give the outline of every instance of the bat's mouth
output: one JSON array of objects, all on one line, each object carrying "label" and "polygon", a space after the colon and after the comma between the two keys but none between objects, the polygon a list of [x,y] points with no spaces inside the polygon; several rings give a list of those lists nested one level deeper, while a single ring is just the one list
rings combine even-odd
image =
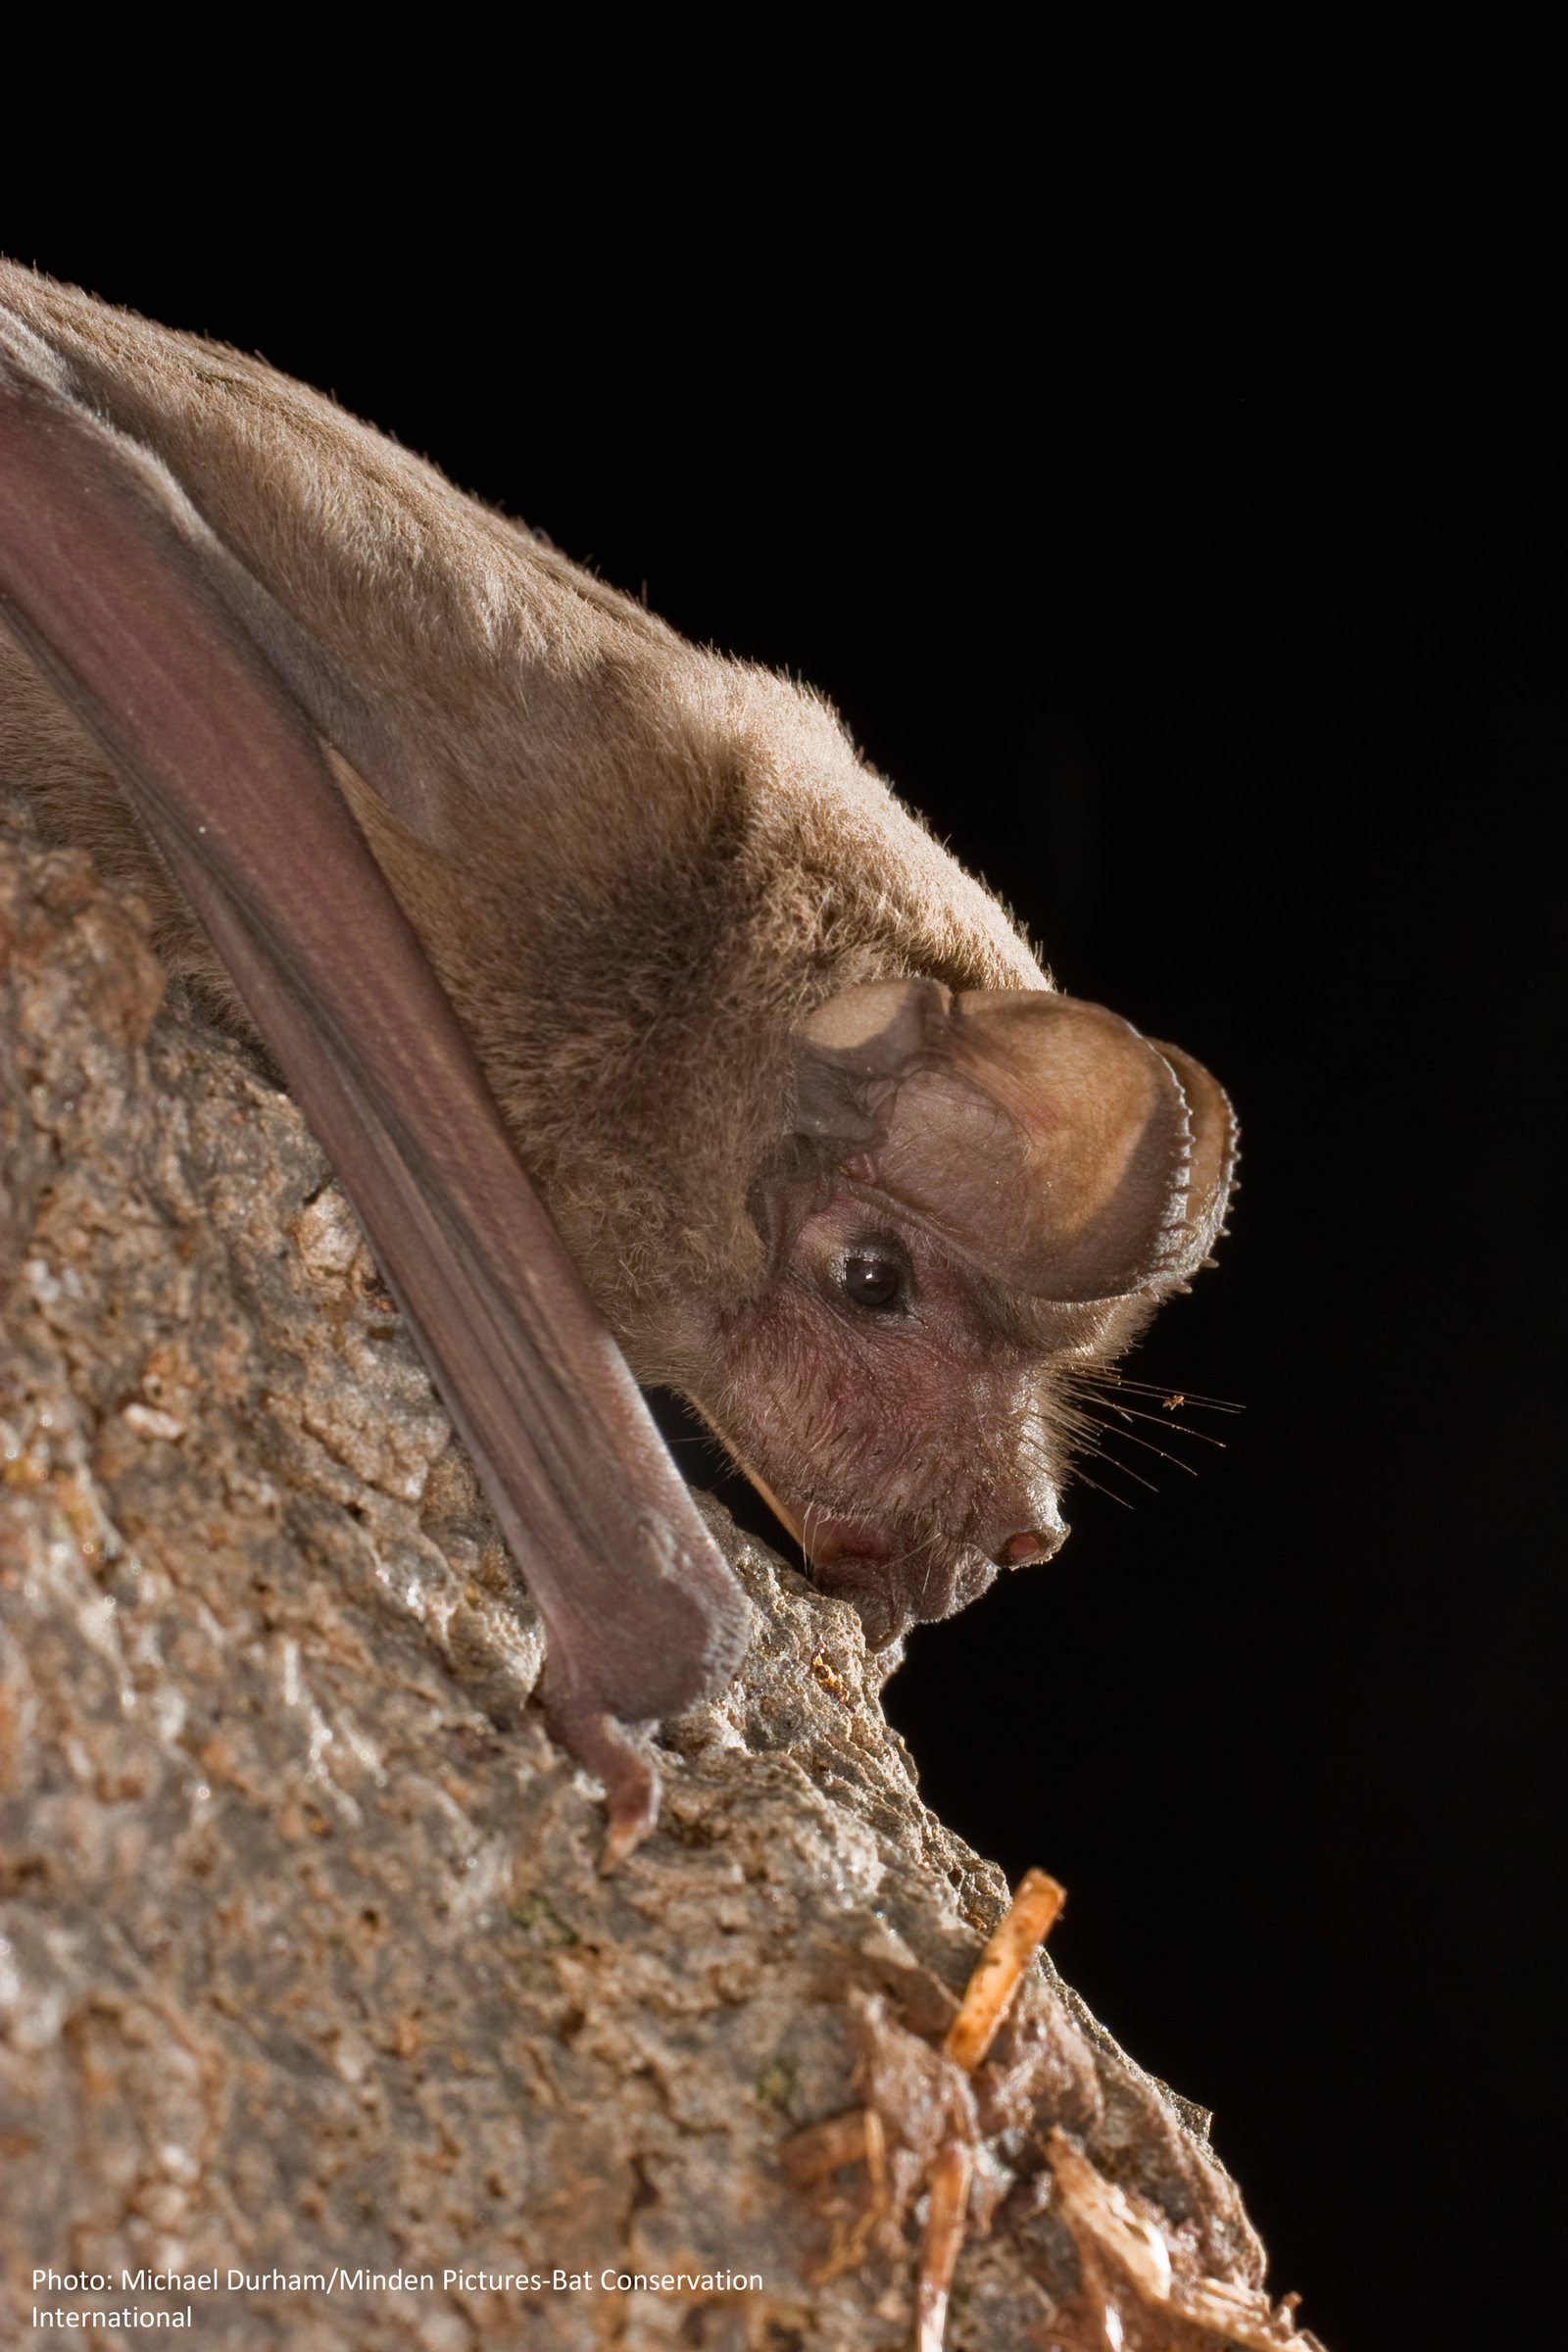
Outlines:
[{"label": "bat's mouth", "polygon": [[[803,1549],[815,1587],[826,1594],[851,1602],[859,1616],[869,1650],[880,1651],[902,1638],[915,1622],[947,1615],[956,1605],[958,1581],[952,1562],[939,1557],[929,1541],[912,1548],[923,1557],[921,1575],[911,1575],[911,1547],[883,1523],[823,1513],[808,1505],[802,1515],[783,1507],[763,1482],[753,1477],[753,1482]],[[995,1572],[986,1569],[980,1587]]]},{"label": "bat's mouth", "polygon": [[873,1565],[887,1562],[894,1553],[893,1540],[880,1526],[861,1520],[815,1516],[808,1510],[802,1542],[814,1568],[828,1575],[841,1564],[852,1560]]},{"label": "bat's mouth", "polygon": [[891,1533],[875,1522],[821,1513],[809,1504],[800,1513],[785,1503],[765,1480],[730,1446],[738,1466],[805,1554],[814,1585],[831,1595],[852,1601],[860,1616],[869,1647],[879,1650],[898,1639],[914,1622],[917,1611],[894,1592],[888,1569],[898,1550]]},{"label": "bat's mouth", "polygon": [[839,1590],[829,1579],[841,1563],[858,1562],[869,1568],[893,1558],[894,1541],[881,1527],[870,1521],[827,1516],[808,1503],[801,1513],[788,1506],[754,1469],[742,1462],[745,1475],[797,1544],[825,1590]]},{"label": "bat's mouth", "polygon": [[894,1567],[901,1554],[887,1529],[861,1520],[817,1516],[808,1513],[810,1541],[805,1545],[816,1587],[831,1595],[852,1602],[860,1618],[869,1649],[881,1650],[900,1639],[921,1614],[916,1596],[904,1589]]},{"label": "bat's mouth", "polygon": [[996,1567],[971,1547],[938,1542],[928,1527],[906,1529],[875,1520],[834,1514],[809,1503],[799,1510],[786,1503],[727,1437],[722,1440],[734,1462],[804,1553],[813,1585],[828,1595],[850,1601],[860,1618],[868,1648],[881,1651],[902,1638],[914,1624],[944,1618],[978,1596],[996,1577]]}]

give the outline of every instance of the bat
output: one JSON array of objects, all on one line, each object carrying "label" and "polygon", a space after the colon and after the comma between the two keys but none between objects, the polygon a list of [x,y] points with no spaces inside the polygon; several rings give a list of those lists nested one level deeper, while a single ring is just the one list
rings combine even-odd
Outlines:
[{"label": "bat", "polygon": [[1058,1504],[1080,1420],[1071,1398],[1208,1259],[1223,1221],[1237,1148],[1230,1103],[1200,1063],[1055,987],[1013,922],[870,770],[824,701],[792,681],[687,644],[658,619],[320,395],[245,357],[0,263],[0,773],[148,897],[163,956],[227,1021],[265,1043],[334,1165],[487,1491],[545,1625],[550,1726],[606,1784],[612,1862],[653,1826],[659,1784],[642,1730],[724,1686],[745,1647],[748,1610],[644,1407],[639,1382],[683,1394],[796,1538],[818,1586],[855,1603],[873,1646],[966,1605],[1003,1570],[1050,1558],[1067,1533]]}]

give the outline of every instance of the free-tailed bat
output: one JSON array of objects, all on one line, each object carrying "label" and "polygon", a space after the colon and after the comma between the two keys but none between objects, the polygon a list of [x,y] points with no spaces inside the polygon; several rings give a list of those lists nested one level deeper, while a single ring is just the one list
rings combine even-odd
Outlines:
[{"label": "free-tailed bat", "polygon": [[855,1602],[873,1644],[965,1605],[1005,1569],[1052,1556],[1074,1428],[1073,1384],[1110,1361],[1209,1252],[1224,1215],[1236,1141],[1227,1100],[1198,1062],[1054,987],[1012,922],[869,770],[823,701],[785,679],[701,650],[319,395],[230,350],[157,326],[7,264],[0,269],[0,775],[148,895],[166,960],[270,1050],[340,1173],[494,1501],[547,1627],[546,1695],[557,1731],[608,1783],[613,1852],[650,1826],[658,1786],[635,1728],[722,1686],[743,1646],[746,1609],[645,1412],[634,1380],[683,1393],[797,1537],[818,1585]]}]

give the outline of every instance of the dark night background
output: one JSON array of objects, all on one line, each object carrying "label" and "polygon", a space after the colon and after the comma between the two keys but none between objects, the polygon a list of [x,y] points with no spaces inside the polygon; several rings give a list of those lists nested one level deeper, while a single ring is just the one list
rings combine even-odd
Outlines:
[{"label": "dark night background", "polygon": [[[474,332],[462,319],[485,273],[443,255],[440,279],[352,236],[191,258],[187,232],[71,240],[9,230],[9,250],[174,324],[218,333],[325,387],[700,638],[803,673],[833,696],[870,758],[1024,916],[1063,984],[1199,1054],[1229,1085],[1244,1122],[1243,1187],[1217,1271],[1165,1311],[1131,1369],[1147,1380],[1244,1403],[1241,1417],[1192,1416],[1227,1449],[1160,1436],[1200,1476],[1122,1450],[1158,1480],[1131,1510],[1075,1488],[1067,1550],[951,1625],[921,1632],[888,1697],[937,1809],[1012,1876],[1038,1861],[1071,1888],[1053,1955],[1133,2055],[1205,2106],[1272,2254],[1272,2279],[1335,2352],[1548,2340],[1564,2187],[1541,2038],[1561,2005],[1553,1806],[1562,1654],[1557,1200],[1564,1063],[1559,817],[1568,766],[1562,463],[1494,351],[1485,399],[1450,368],[1409,377],[1361,347],[1303,359],[1161,323],[1098,358],[953,267],[939,291],[884,282],[863,252],[820,284],[667,274],[658,300],[606,263],[521,286]],[[412,306],[444,284],[433,336]]]}]

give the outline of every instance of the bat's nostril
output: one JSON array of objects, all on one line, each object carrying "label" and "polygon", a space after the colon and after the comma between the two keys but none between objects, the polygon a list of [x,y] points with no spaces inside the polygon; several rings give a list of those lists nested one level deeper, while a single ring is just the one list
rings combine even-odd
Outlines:
[{"label": "bat's nostril", "polygon": [[1052,1528],[1027,1530],[1013,1535],[1003,1544],[998,1563],[1007,1568],[1044,1563],[1053,1557],[1064,1540],[1067,1530],[1059,1524]]}]

